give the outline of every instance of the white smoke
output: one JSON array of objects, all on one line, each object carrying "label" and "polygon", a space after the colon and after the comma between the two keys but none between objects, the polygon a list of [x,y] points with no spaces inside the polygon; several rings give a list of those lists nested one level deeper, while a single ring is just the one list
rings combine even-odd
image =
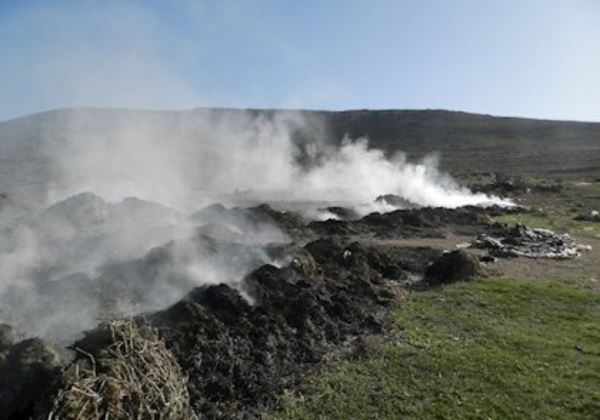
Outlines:
[{"label": "white smoke", "polygon": [[[49,190],[50,201],[64,198],[82,191],[91,191],[111,201],[119,201],[131,195],[190,212],[210,202],[226,200],[339,202],[365,213],[376,209],[373,200],[382,194],[395,194],[416,205],[451,207],[493,203],[505,205],[509,203],[496,197],[473,193],[459,186],[448,176],[437,171],[437,159],[430,157],[415,163],[408,162],[401,152],[388,159],[382,151],[368,148],[368,139],[345,139],[339,148],[323,141],[325,129],[319,120],[294,112],[256,115],[250,112],[188,112],[166,116],[135,113],[122,117],[100,111],[74,112],[63,114],[66,134],[41,144],[54,174]],[[315,143],[301,145],[294,137],[299,130],[313,136]],[[299,162],[301,154],[305,159]]]},{"label": "white smoke", "polygon": [[[220,222],[197,229],[204,221],[186,216],[209,203],[226,200],[228,205],[265,200],[302,211],[306,217],[323,218],[317,209],[325,204],[345,205],[360,214],[395,209],[389,204],[373,201],[380,195],[393,194],[414,205],[451,207],[492,203],[508,204],[499,198],[470,192],[439,172],[434,157],[411,164],[401,152],[388,159],[382,151],[369,148],[367,139],[344,139],[339,146],[327,141],[327,129],[319,119],[295,112],[192,111],[180,113],[166,113],[100,110],[71,110],[48,116],[51,123],[35,129],[38,146],[27,149],[41,156],[18,156],[3,157],[42,165],[46,173],[36,190],[44,193],[27,201],[39,207],[20,219],[9,219],[3,224],[0,257],[3,270],[0,276],[1,321],[13,323],[27,332],[64,342],[83,329],[93,327],[99,318],[157,309],[173,303],[195,286],[223,282],[235,285],[250,270],[265,262],[278,263],[263,249],[265,243],[290,240],[275,226],[268,224],[245,226],[246,220]],[[19,173],[14,173],[11,195],[20,196]],[[201,239],[205,235],[224,235],[224,245]],[[150,250],[174,240],[169,246]]]},{"label": "white smoke", "polygon": [[49,186],[49,203],[82,191],[91,191],[111,201],[119,201],[130,195],[192,212],[222,194],[261,189],[285,190],[293,179],[296,169],[293,163],[296,150],[290,136],[291,131],[300,128],[304,123],[296,113],[277,114],[271,117],[241,112],[188,112],[168,114],[131,112],[120,115],[113,111],[92,110],[65,112],[59,116],[63,130],[60,134],[49,136],[41,145],[52,172],[52,182]]},{"label": "white smoke", "polygon": [[[222,249],[216,254],[197,237],[198,222],[186,217],[213,201],[231,205],[267,201],[301,210],[306,217],[323,218],[334,214],[317,210],[330,204],[347,205],[361,214],[395,208],[374,199],[383,194],[395,194],[413,204],[451,207],[489,202],[504,203],[500,198],[470,193],[439,172],[433,158],[411,164],[400,154],[388,159],[383,152],[367,148],[367,139],[346,139],[340,147],[329,139],[327,127],[316,117],[300,112],[207,111],[151,112],[103,109],[69,109],[0,124],[0,193],[9,193],[10,203],[0,202],[0,322],[10,322],[30,333],[63,341],[85,328],[92,328],[99,317],[115,315],[104,311],[107,306],[121,312],[153,309],[172,303],[195,285],[236,281],[260,261],[278,263],[261,248],[266,242],[288,240],[274,225],[245,226],[242,219],[233,227],[204,227],[204,232],[219,232],[250,247]],[[15,90],[25,85],[33,86],[30,93],[11,93],[36,109],[89,104],[127,107],[185,107],[202,103],[211,86],[199,86],[182,76],[171,62],[189,58],[184,50],[202,48],[202,40],[177,37],[165,29],[163,18],[137,2],[104,2],[60,5],[36,4],[20,8],[5,21],[1,33],[16,43],[31,44],[30,39],[42,40],[36,52],[15,51],[14,62],[26,63],[8,79]],[[7,115],[17,113],[20,104],[7,103],[3,111]],[[212,63],[198,62],[199,69]],[[138,300],[143,306],[130,305]]]},{"label": "white smoke", "polygon": [[359,139],[355,141],[345,138],[340,149],[326,156],[321,164],[298,177],[296,181],[298,198],[328,200],[348,203],[363,213],[375,209],[374,198],[387,194],[394,194],[409,202],[419,206],[445,207],[452,208],[468,205],[487,205],[491,204],[510,205],[509,201],[493,196],[472,193],[469,189],[461,187],[448,176],[439,172],[437,166],[437,159],[432,155],[417,163],[409,163],[401,151],[388,160],[382,150],[368,149],[368,139]]}]

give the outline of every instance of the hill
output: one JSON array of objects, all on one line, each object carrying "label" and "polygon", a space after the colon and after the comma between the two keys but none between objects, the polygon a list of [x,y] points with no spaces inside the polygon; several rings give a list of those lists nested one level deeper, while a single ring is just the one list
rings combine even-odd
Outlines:
[{"label": "hill", "polygon": [[432,152],[440,152],[442,160],[442,167],[456,175],[471,171],[499,171],[511,174],[565,176],[576,173],[588,172],[596,175],[600,174],[600,123],[589,123],[512,118],[438,110],[408,111],[369,111],[365,110],[324,114],[338,139],[342,133],[348,133],[351,137],[368,136],[372,146],[391,152],[402,150],[412,156],[419,157]]},{"label": "hill", "polygon": [[286,118],[294,120],[292,135],[301,140],[338,143],[345,137],[368,137],[371,147],[380,148],[390,154],[400,151],[407,153],[409,159],[418,159],[428,154],[438,153],[441,159],[441,168],[455,176],[464,177],[477,172],[499,171],[513,175],[560,178],[600,178],[600,123],[557,121],[511,118],[438,110],[361,110],[334,112],[320,111],[201,109],[186,111],[151,111],[112,109],[81,108],[49,111],[0,123],[0,189],[22,197],[22,202],[32,203],[49,194],[60,169],[55,163],[58,158],[63,166],[77,163],[77,152],[84,150],[91,153],[98,143],[138,136],[143,144],[172,141],[182,137],[197,138],[200,143],[204,135],[232,137],[222,126],[235,125],[234,135],[255,129],[249,122],[259,119],[269,120]]}]

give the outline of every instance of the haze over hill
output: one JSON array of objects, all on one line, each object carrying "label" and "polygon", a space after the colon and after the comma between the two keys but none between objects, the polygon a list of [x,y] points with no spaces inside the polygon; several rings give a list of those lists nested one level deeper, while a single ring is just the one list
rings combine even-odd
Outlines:
[{"label": "haze over hill", "polygon": [[[209,176],[221,194],[264,186],[277,187],[276,179],[282,177],[287,168],[264,164],[275,160],[278,152],[282,160],[293,158],[300,161],[315,153],[307,144],[338,147],[344,138],[368,138],[369,147],[384,150],[388,156],[403,151],[411,161],[433,154],[439,156],[441,170],[459,177],[475,172],[497,171],[516,174],[562,177],[584,174],[589,177],[600,177],[600,123],[504,118],[442,110],[327,111],[196,109],[190,111],[141,111],[141,110],[78,108],[41,113],[0,123],[0,191],[8,192],[27,205],[43,202],[44,205],[64,197],[67,193],[80,193],[86,174],[95,179],[104,178],[110,184],[110,195],[116,194],[120,199],[119,184],[126,191],[130,182],[138,193],[152,192],[151,198],[162,200],[167,194],[171,200],[176,189],[194,175]],[[234,172],[221,173],[217,155],[226,153],[229,164],[238,169]],[[191,149],[203,143],[202,155],[210,157],[200,165]],[[60,191],[76,179],[79,191]],[[122,167],[138,168],[133,179]],[[290,150],[287,136],[298,150]],[[269,153],[255,153],[258,149],[269,150]]]},{"label": "haze over hill", "polygon": [[[61,289],[51,293],[45,286],[70,285],[111,284],[127,277],[143,290],[135,304],[117,302],[109,307],[123,315],[139,304],[141,309],[159,309],[175,301],[196,285],[220,282],[235,284],[244,274],[266,262],[281,262],[261,248],[265,243],[287,241],[289,236],[272,223],[259,222],[236,209],[230,216],[207,221],[198,210],[217,201],[230,207],[264,203],[282,206],[283,214],[297,209],[299,222],[339,218],[327,208],[347,207],[346,213],[359,217],[372,212],[425,206],[454,208],[467,205],[509,204],[498,196],[468,190],[437,170],[435,159],[427,158],[411,163],[394,146],[385,151],[369,147],[366,139],[351,138],[353,126],[339,128],[330,122],[330,113],[303,111],[275,111],[204,109],[187,111],[142,111],[111,109],[70,109],[43,113],[0,124],[0,258],[3,273],[0,277],[0,317],[27,331],[61,340],[92,325],[104,310],[103,297],[83,292],[78,300]],[[207,233],[260,248],[256,253],[204,244]],[[151,250],[160,245],[170,261],[164,270],[145,272],[161,254]],[[62,319],[67,306],[81,315],[71,324]],[[258,212],[284,217],[265,206],[257,206]],[[158,289],[147,288],[147,276],[156,278]],[[394,193],[395,204],[379,198]],[[231,264],[230,256],[235,254],[239,264]],[[200,236],[200,243],[186,240]]]}]

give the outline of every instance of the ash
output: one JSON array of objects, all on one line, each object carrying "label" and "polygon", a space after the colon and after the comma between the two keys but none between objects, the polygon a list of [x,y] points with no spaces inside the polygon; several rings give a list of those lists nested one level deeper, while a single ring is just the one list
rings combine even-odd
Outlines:
[{"label": "ash", "polygon": [[477,248],[486,249],[491,256],[503,258],[518,257],[538,258],[567,259],[575,258],[580,256],[579,247],[574,239],[568,233],[560,234],[547,229],[542,229],[530,228],[522,224],[518,224],[513,227],[503,229],[497,234],[492,235],[484,233],[480,234],[473,240],[471,245]]}]

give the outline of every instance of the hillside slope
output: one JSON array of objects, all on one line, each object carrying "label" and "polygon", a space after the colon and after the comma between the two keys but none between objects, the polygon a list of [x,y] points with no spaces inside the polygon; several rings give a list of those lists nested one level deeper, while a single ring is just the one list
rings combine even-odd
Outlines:
[{"label": "hillside slope", "polygon": [[75,163],[72,149],[85,150],[106,139],[117,141],[122,138],[138,137],[145,143],[170,141],[177,137],[197,138],[200,143],[204,134],[235,120],[238,132],[253,127],[249,122],[258,119],[271,120],[282,117],[296,119],[292,135],[304,140],[339,143],[346,135],[352,138],[368,137],[372,147],[381,148],[390,154],[399,151],[406,152],[411,160],[433,153],[440,153],[442,169],[456,176],[465,176],[474,172],[500,171],[511,174],[544,177],[600,178],[600,123],[567,122],[495,117],[483,115],[437,110],[388,110],[376,111],[362,110],[337,112],[311,111],[201,109],[186,111],[145,111],[114,109],[81,108],[50,111],[0,123],[0,191],[8,191],[26,204],[46,199],[60,168],[53,163],[58,155],[62,166]]},{"label": "hillside slope", "polygon": [[393,111],[352,111],[326,114],[329,123],[336,134],[347,133],[352,137],[369,136],[372,146],[391,151],[402,150],[413,156],[420,156],[433,152],[440,152],[442,160],[442,167],[455,174],[473,171],[499,171],[514,174],[565,176],[575,173],[587,172],[600,175],[600,124],[497,117],[459,112],[427,110],[421,111]]}]

